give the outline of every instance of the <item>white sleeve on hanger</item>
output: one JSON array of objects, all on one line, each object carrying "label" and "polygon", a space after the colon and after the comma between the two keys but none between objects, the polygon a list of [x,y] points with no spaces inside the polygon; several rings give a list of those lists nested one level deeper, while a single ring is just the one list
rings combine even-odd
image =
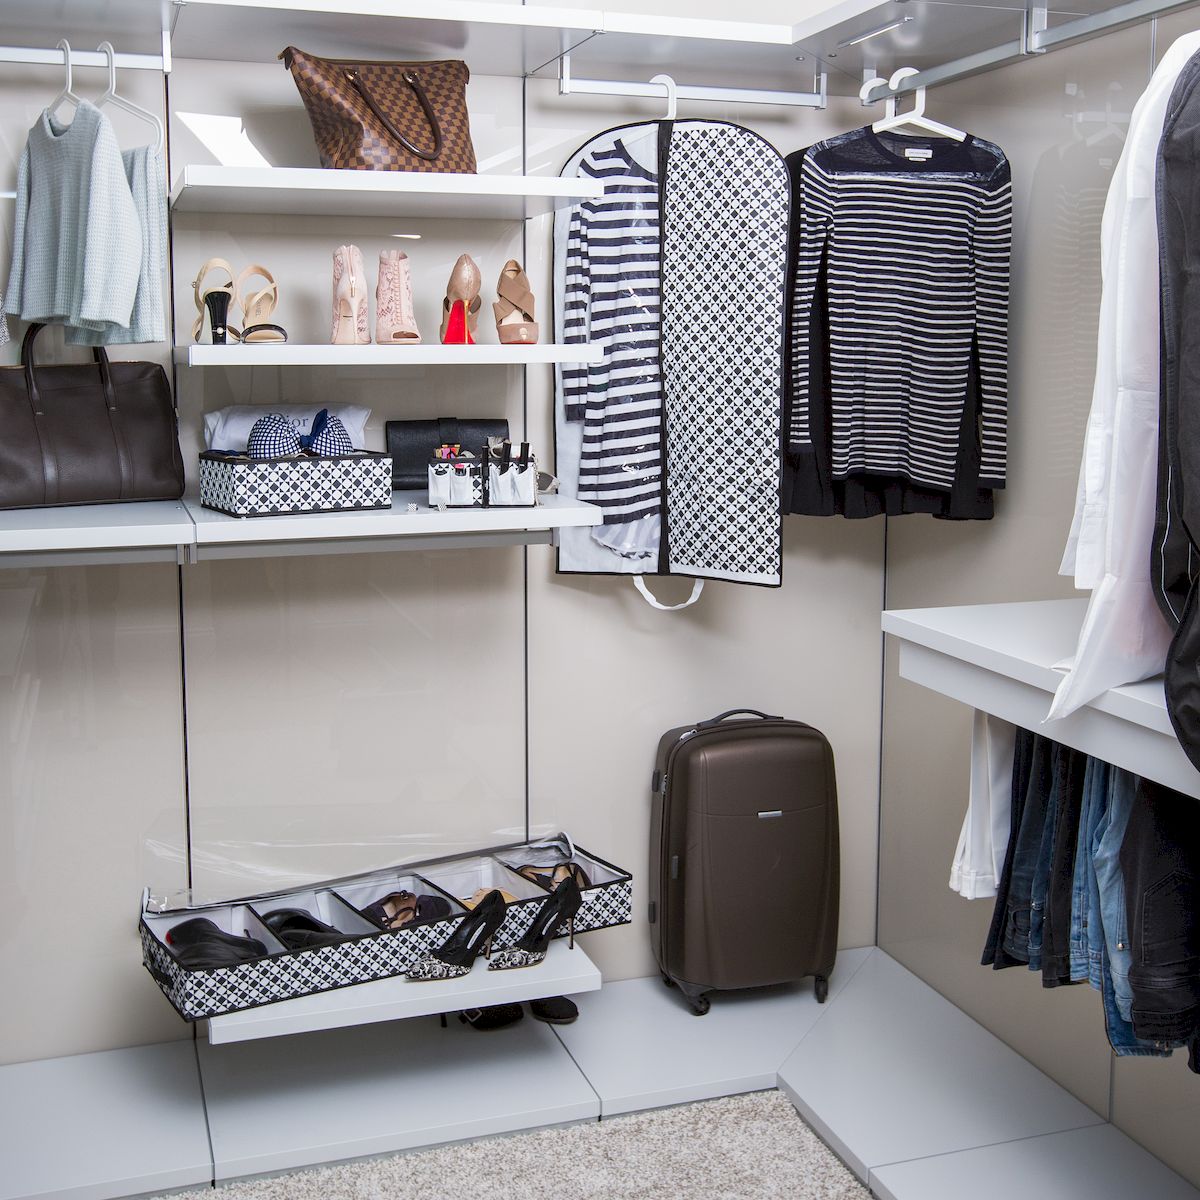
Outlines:
[{"label": "white sleeve on hanger", "polygon": [[1008,390],[1008,322],[1012,225],[1012,188],[1006,165],[1003,179],[983,203],[977,224],[974,250],[977,306],[976,325],[979,359],[981,406],[981,436],[980,487],[1003,488],[1006,477],[1007,408]]},{"label": "white sleeve on hanger", "polygon": [[949,887],[966,899],[994,897],[1003,868],[1010,832],[1012,776],[1015,748],[1015,728],[1011,723],[976,710],[973,725],[969,801],[952,868]]},{"label": "white sleeve on hanger", "polygon": [[796,239],[791,313],[786,315],[792,330],[792,372],[791,409],[788,419],[788,449],[793,452],[812,451],[808,406],[809,322],[831,220],[833,180],[819,167],[810,150],[802,161],[800,195],[794,201],[799,207],[799,226]]}]

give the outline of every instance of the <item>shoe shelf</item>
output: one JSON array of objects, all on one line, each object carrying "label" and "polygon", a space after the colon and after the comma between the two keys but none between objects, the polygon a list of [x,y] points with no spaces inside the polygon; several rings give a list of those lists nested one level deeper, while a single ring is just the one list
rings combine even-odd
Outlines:
[{"label": "shoe shelf", "polygon": [[390,510],[249,518],[237,518],[202,507],[195,499],[0,511],[0,569],[11,568],[154,562],[188,563],[208,559],[312,555],[552,544],[558,528],[600,525],[601,511],[587,502],[551,495],[534,508],[454,510],[440,512],[427,506],[424,492],[395,492]]},{"label": "shoe shelf", "polygon": [[545,960],[537,966],[500,971],[489,971],[486,960],[478,958],[469,974],[456,979],[415,983],[404,977],[390,978],[265,1005],[209,1019],[209,1042],[219,1044],[455,1012],[466,1009],[598,990],[601,986],[601,973],[578,944],[571,950],[564,938],[551,942]]},{"label": "shoe shelf", "polygon": [[187,165],[178,175],[170,202],[175,212],[193,213],[390,218],[465,218],[489,220],[519,220],[604,194],[601,180],[551,177],[341,170],[311,168]]},{"label": "shoe shelf", "polygon": [[1071,715],[1046,723],[1045,717],[1062,674],[1054,665],[1073,656],[1088,601],[1081,599],[1061,600],[888,611],[883,614],[882,627],[899,642],[899,674],[903,677],[967,705],[1035,731],[1183,793],[1200,799],[1200,775],[1181,750],[1167,714],[1161,677],[1111,689]]},{"label": "shoe shelf", "polygon": [[435,342],[404,346],[306,344],[289,342],[251,345],[233,344],[176,346],[174,354],[176,363],[193,367],[311,366],[351,367],[356,366],[436,366],[493,365],[520,366],[561,363],[591,363],[600,361],[602,348],[599,344],[567,344],[503,345],[496,343],[478,343],[474,345],[442,345]]}]

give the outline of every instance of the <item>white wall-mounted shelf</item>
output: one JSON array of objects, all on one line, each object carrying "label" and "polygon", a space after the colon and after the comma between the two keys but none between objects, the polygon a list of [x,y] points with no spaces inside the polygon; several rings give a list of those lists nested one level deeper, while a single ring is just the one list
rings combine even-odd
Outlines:
[{"label": "white wall-mounted shelf", "polygon": [[1191,796],[1200,797],[1200,774],[1182,751],[1167,714],[1161,677],[1112,689],[1074,713],[1052,722],[1044,722],[1053,694],[1063,676],[1053,665],[1073,656],[1087,600],[1063,600],[890,611],[883,614],[883,629],[900,641],[899,668],[901,676],[968,705],[997,716]]},{"label": "white wall-mounted shelf", "polygon": [[456,510],[441,512],[428,507],[424,492],[396,492],[389,510],[238,519],[203,507],[194,499],[0,511],[0,568],[154,562],[182,563],[214,558],[239,558],[551,544],[559,527],[590,527],[601,523],[601,509],[582,501],[551,495],[534,508]]},{"label": "white wall-mounted shelf", "polygon": [[308,168],[187,165],[176,180],[170,201],[175,212],[195,213],[384,218],[466,218],[490,220],[515,220],[550,212],[556,207],[603,195],[602,180],[551,177],[341,170]]},{"label": "white wall-mounted shelf", "polygon": [[601,361],[602,347],[598,344],[569,344],[503,345],[496,343],[478,343],[474,345],[443,345],[433,342],[406,346],[304,344],[300,343],[275,343],[177,346],[174,353],[175,362],[193,367],[314,366],[346,367],[365,366],[523,366],[560,363],[591,363]]},{"label": "white wall-mounted shelf", "polygon": [[[364,552],[409,549],[430,549],[515,544],[549,544],[554,530],[564,527],[590,527],[601,522],[601,509],[583,501],[550,495],[534,508],[493,508],[438,511],[427,506],[424,492],[395,492],[390,510],[269,517],[239,518],[204,508],[190,497],[185,503],[194,522],[195,544],[190,554],[195,559]],[[408,512],[408,504],[416,504],[416,512]]]},{"label": "white wall-mounted shelf", "polygon": [[492,972],[483,958],[477,959],[470,974],[457,979],[416,983],[402,977],[374,981],[267,1005],[209,1019],[209,1041],[214,1044],[280,1036],[460,1011],[467,1008],[513,1003],[550,996],[571,995],[600,989],[601,974],[578,944],[572,951],[564,938],[551,943],[545,961],[534,967]]}]

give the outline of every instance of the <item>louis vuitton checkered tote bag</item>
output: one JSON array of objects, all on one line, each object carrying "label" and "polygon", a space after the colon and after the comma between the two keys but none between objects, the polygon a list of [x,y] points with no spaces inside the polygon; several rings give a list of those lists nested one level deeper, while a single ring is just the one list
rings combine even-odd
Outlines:
[{"label": "louis vuitton checkered tote bag", "polygon": [[322,59],[289,46],[279,55],[291,73],[308,112],[323,167],[330,168],[372,170],[475,173],[476,161],[470,133],[465,91],[470,72],[464,62],[457,60],[422,62],[375,62]]}]

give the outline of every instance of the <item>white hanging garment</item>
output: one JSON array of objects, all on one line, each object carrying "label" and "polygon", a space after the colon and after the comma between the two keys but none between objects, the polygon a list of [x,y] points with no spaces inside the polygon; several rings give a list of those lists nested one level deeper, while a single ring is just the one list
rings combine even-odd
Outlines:
[{"label": "white hanging garment", "polygon": [[969,800],[952,867],[949,887],[966,899],[994,897],[1002,872],[1010,834],[1012,782],[1016,731],[1015,726],[992,715],[975,711],[973,724]]},{"label": "white hanging garment", "polygon": [[1178,38],[1164,57],[1134,109],[1128,135],[1109,190],[1102,225],[1102,293],[1096,376],[1072,524],[1060,570],[1092,593],[1074,657],[1054,699],[1047,720],[1064,717],[1112,687],[1149,677],[1162,671],[1171,634],[1152,593],[1150,570],[1157,484],[1159,393],[1159,287],[1155,179],[1156,160],[1167,104],[1179,73],[1200,47],[1200,32]]}]

